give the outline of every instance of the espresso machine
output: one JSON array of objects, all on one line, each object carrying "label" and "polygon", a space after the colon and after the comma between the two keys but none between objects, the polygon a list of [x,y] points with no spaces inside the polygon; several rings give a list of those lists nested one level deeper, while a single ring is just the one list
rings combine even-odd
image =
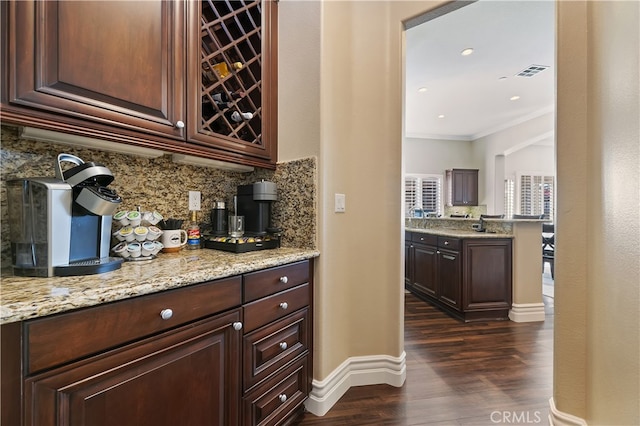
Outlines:
[{"label": "espresso machine", "polygon": [[254,236],[263,236],[269,234],[279,234],[282,230],[271,227],[271,212],[272,202],[277,201],[277,191],[276,184],[272,182],[262,180],[262,181],[246,185],[239,185],[237,188],[237,210],[236,214],[245,218],[245,235]]},{"label": "espresso machine", "polygon": [[[55,168],[55,177],[40,177],[9,180],[7,186],[12,262],[14,275],[43,277],[85,275],[107,272],[120,268],[124,259],[109,257],[112,216],[122,200],[115,192],[106,187],[115,179],[110,170],[103,165],[91,162],[86,163],[79,158],[69,154],[60,154]],[[72,162],[75,166],[63,172],[61,162]]]}]

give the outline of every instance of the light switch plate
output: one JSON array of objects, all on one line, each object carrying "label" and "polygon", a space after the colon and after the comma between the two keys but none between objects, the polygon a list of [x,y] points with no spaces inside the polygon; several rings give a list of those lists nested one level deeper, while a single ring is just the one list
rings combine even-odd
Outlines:
[{"label": "light switch plate", "polygon": [[335,195],[335,212],[338,213],[344,213],[346,210],[346,199],[345,194],[341,194],[337,193]]}]

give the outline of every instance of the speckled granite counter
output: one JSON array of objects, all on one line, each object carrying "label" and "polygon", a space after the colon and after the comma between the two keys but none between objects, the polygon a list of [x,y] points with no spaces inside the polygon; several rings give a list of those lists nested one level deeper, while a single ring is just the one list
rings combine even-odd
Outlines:
[{"label": "speckled granite counter", "polygon": [[139,262],[125,262],[119,270],[101,274],[71,277],[36,278],[7,276],[3,274],[0,286],[0,324],[9,323],[114,301],[208,281],[317,257],[320,253],[315,250],[284,248],[236,254],[216,250],[204,249],[193,251],[184,250],[178,253],[160,254],[155,260]]},{"label": "speckled granite counter", "polygon": [[428,234],[440,236],[444,236],[458,238],[513,238],[512,234],[493,232],[480,232],[463,230],[451,229],[439,229],[409,228],[405,228],[406,231],[411,232],[423,233]]}]

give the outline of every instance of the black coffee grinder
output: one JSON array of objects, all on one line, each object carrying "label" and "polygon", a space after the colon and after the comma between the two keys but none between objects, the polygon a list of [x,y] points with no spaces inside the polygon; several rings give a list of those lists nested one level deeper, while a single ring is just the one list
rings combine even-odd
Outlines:
[{"label": "black coffee grinder", "polygon": [[272,202],[277,201],[277,193],[276,184],[272,182],[262,180],[262,181],[246,185],[239,185],[237,188],[237,210],[236,214],[245,218],[245,236],[263,236],[268,234],[275,235],[279,235],[281,230],[271,226],[271,208]]}]

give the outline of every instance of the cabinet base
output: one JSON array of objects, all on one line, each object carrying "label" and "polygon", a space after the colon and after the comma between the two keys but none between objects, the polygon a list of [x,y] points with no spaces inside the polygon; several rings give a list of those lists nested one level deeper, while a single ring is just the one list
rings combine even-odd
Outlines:
[{"label": "cabinet base", "polygon": [[468,311],[459,311],[437,300],[408,289],[411,293],[417,297],[456,319],[466,322],[485,321],[498,321],[509,320],[509,308],[488,309]]}]

